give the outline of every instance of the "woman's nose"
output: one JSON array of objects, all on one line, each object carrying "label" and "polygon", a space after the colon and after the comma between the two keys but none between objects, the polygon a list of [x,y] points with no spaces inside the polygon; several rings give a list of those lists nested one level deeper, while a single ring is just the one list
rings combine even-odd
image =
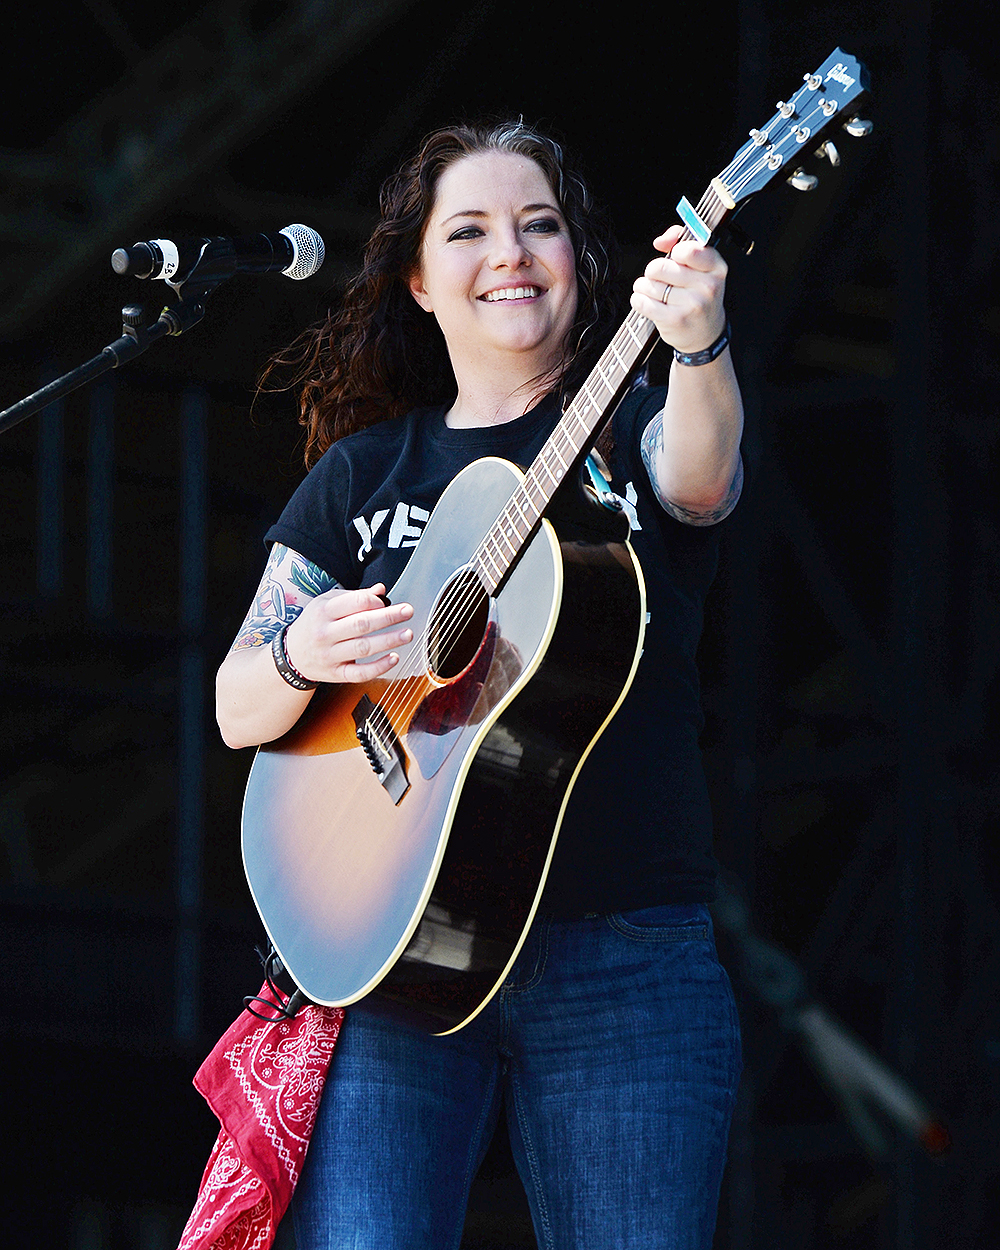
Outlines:
[{"label": "woman's nose", "polygon": [[493,269],[505,268],[516,269],[531,264],[532,257],[530,252],[525,245],[520,233],[517,229],[510,229],[496,233],[495,242],[490,255],[490,264]]}]

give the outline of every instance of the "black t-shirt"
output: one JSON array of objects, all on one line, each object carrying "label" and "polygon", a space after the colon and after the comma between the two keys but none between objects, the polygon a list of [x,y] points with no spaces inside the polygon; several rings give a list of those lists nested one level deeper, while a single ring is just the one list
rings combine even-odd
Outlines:
[{"label": "black t-shirt", "polygon": [[[628,910],[670,902],[704,902],[712,899],[717,868],[711,849],[711,816],[697,740],[702,724],[695,654],[702,627],[703,600],[716,571],[718,548],[717,527],[692,527],[675,521],[656,500],[638,449],[642,431],[664,403],[665,389],[639,387],[622,400],[613,422],[612,487],[622,501],[632,527],[631,543],[645,574],[649,618],[642,657],[630,692],[581,769],[567,809],[542,902],[543,911],[566,916]],[[392,591],[443,489],[471,460],[498,455],[526,467],[540,450],[559,415],[554,397],[548,397],[521,418],[495,427],[447,428],[443,408],[416,410],[335,442],[309,473],[264,539],[293,548],[349,589],[382,582]]]}]

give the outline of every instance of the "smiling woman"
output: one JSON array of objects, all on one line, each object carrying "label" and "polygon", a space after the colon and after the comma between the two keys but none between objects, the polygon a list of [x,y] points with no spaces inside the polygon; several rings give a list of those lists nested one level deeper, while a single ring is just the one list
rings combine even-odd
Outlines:
[{"label": "smiling woman", "polygon": [[[697,742],[701,718],[694,656],[718,550],[714,526],[734,505],[739,485],[740,399],[724,334],[725,265],[715,251],[666,232],[630,299],[677,350],[669,388],[633,387],[615,411],[603,505],[579,502],[566,529],[549,502],[562,472],[571,487],[598,426],[577,443],[562,439],[591,366],[615,323],[606,236],[584,186],[553,141],[519,123],[438,130],[383,188],[381,220],[344,302],[276,362],[294,368],[311,471],[265,539],[273,546],[260,592],[218,677],[218,722],[230,746],[278,742],[257,758],[268,810],[280,819],[294,787],[282,761],[313,781],[295,827],[246,852],[251,884],[292,881],[291,929],[322,931],[314,963],[369,968],[345,990],[311,991],[329,1005],[348,1005],[293,1210],[299,1250],[458,1246],[470,1184],[503,1112],[541,1246],[551,1250],[708,1250],[741,1058],[729,981],[716,958],[708,909],[715,883],[709,807]],[[406,985],[428,976],[441,1033],[411,1027],[385,1018],[390,972]],[[361,929],[385,915],[391,957],[332,952],[333,913]],[[400,927],[383,905],[416,858],[427,827],[434,858]],[[458,977],[485,967],[489,987],[474,1010],[452,1013]],[[327,823],[345,790],[362,796],[347,818]],[[540,855],[522,836],[549,820]]]}]

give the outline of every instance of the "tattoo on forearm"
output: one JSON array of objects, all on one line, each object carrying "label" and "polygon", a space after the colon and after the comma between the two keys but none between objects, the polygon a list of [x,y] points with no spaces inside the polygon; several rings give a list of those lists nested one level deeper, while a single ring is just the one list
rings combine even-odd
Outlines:
[{"label": "tattoo on forearm", "polygon": [[232,651],[268,644],[280,630],[293,621],[302,612],[306,600],[338,587],[338,583],[323,570],[297,553],[280,544],[275,544],[272,549],[253,603],[234,641]]},{"label": "tattoo on forearm", "polygon": [[738,458],[734,474],[725,498],[713,509],[693,509],[677,504],[664,495],[658,485],[656,468],[664,443],[662,410],[652,420],[643,433],[640,445],[641,455],[651,483],[659,501],[665,510],[677,520],[685,524],[700,526],[710,526],[724,519],[734,508],[740,496],[744,478],[742,460]]}]

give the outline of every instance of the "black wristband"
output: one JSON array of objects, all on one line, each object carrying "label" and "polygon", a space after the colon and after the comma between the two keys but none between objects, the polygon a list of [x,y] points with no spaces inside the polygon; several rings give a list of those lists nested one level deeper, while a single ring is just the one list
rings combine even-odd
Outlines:
[{"label": "black wristband", "polygon": [[714,361],[729,344],[731,335],[730,323],[727,319],[724,329],[718,338],[707,349],[687,354],[674,349],[674,359],[680,364],[687,366],[700,366]]},{"label": "black wristband", "polygon": [[308,680],[290,664],[285,647],[285,634],[290,626],[286,625],[273,638],[271,644],[271,650],[276,669],[282,678],[290,685],[299,690],[311,690],[316,688],[319,683]]}]

